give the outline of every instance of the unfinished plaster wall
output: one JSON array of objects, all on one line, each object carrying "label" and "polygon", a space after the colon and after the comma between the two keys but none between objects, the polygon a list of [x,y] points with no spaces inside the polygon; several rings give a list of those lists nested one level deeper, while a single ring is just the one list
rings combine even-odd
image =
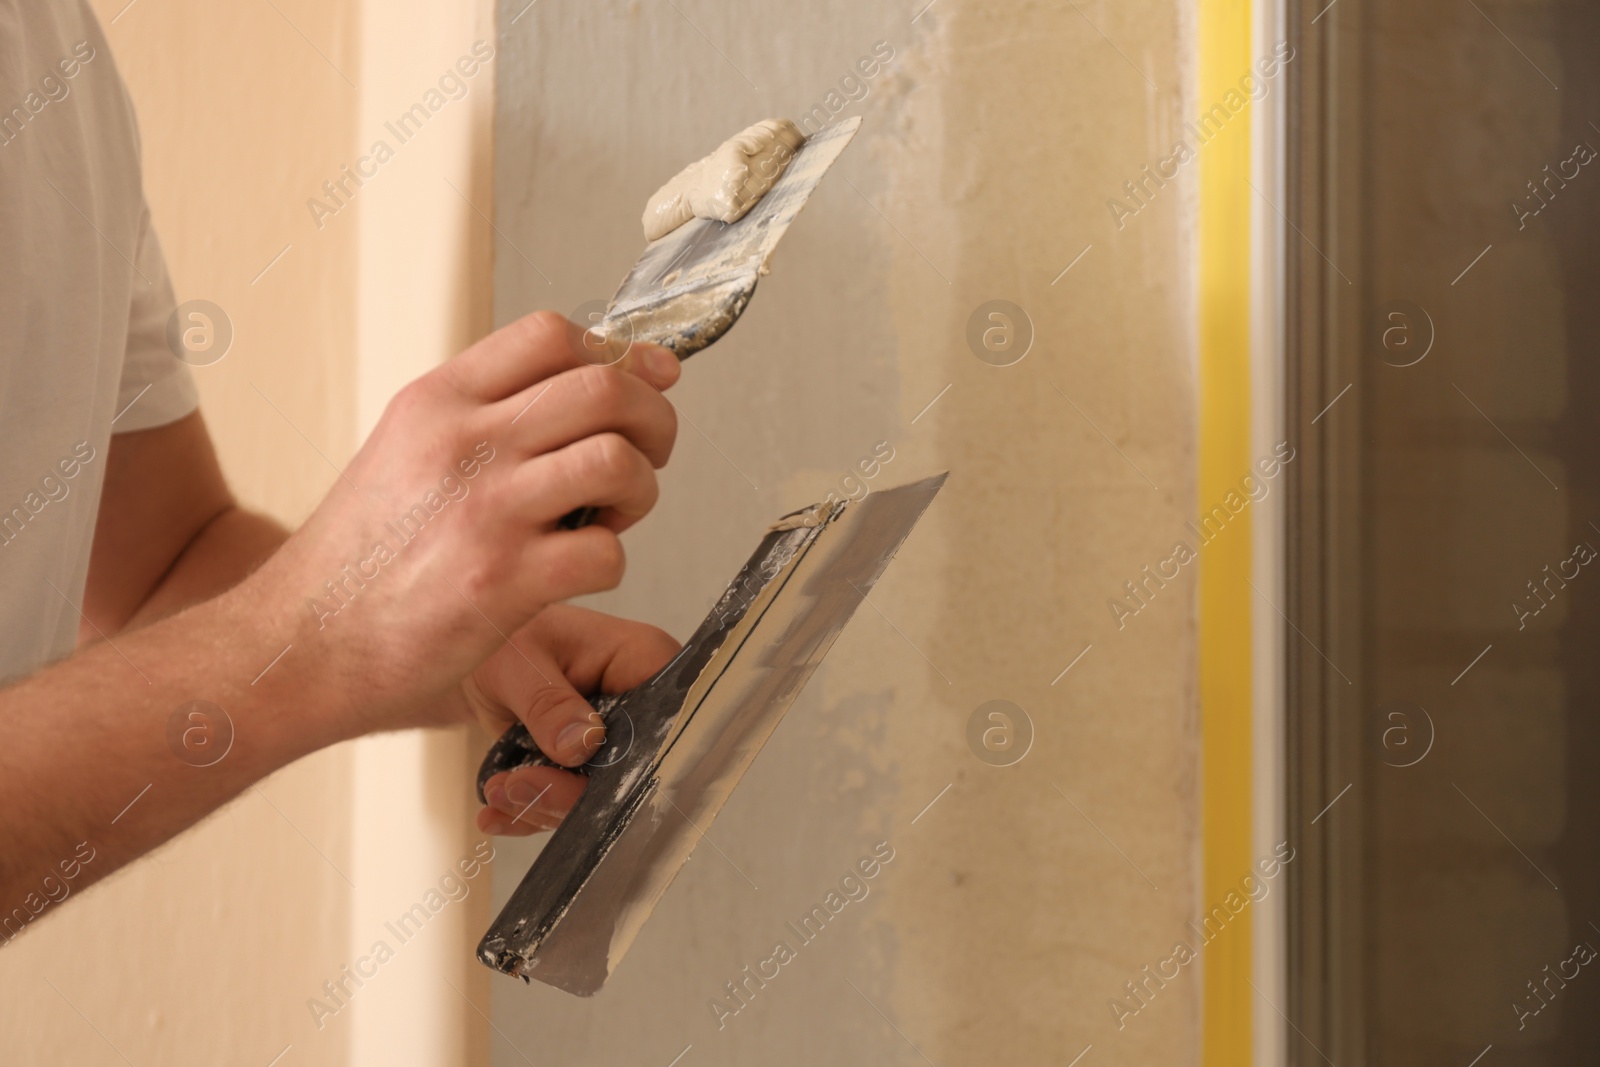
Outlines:
[{"label": "unfinished plaster wall", "polygon": [[[743,322],[713,349],[692,359],[672,397],[681,412],[679,442],[656,513],[626,538],[631,566],[623,588],[595,603],[688,634],[773,516],[834,490],[884,440],[894,455],[870,484],[884,487],[949,468],[947,488],[756,763],[605,991],[589,1002],[507,980],[494,983],[494,1062],[664,1062],[707,1064],[852,1062],[1068,1062],[1092,1042],[1095,1062],[1197,1062],[1201,963],[1184,969],[1118,1030],[1107,1002],[1170,950],[1194,912],[1199,858],[1192,567],[1119,627],[1106,606],[1146,565],[1167,558],[1193,511],[1192,165],[1118,227],[1105,202],[1170,150],[1188,105],[1193,33],[1181,4],[943,2],[919,13],[920,4],[714,5],[708,2],[540,4],[500,0],[501,60],[496,141],[496,321],[542,306],[569,312],[609,294],[642,245],[637,212],[659,182],[751,120],[831,107],[866,117],[863,131],[786,239]],[[988,766],[968,747],[968,718],[992,699],[1016,702],[1033,722],[1032,746],[1014,767]],[[966,339],[973,311],[996,298],[1024,308],[1035,338],[1025,359],[1004,368],[979,360]],[[881,841],[895,851],[863,900],[849,904],[808,944],[787,930]],[[783,939],[797,956],[738,1003],[726,991]],[[503,847],[495,874],[498,905],[538,847]],[[870,79],[856,64],[894,53]]]}]

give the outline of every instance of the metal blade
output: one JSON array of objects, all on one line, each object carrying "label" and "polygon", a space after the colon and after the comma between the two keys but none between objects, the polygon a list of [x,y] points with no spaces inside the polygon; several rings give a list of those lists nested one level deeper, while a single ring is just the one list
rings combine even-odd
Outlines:
[{"label": "metal blade", "polygon": [[746,307],[775,247],[822,178],[853,137],[861,123],[859,115],[818,132],[803,143],[771,189],[736,223],[696,218],[650,244],[619,287],[598,327],[608,335],[661,344],[684,358],[711,344],[731,327]]},{"label": "metal blade", "polygon": [[[819,525],[769,533],[763,547],[777,539],[794,548],[742,610],[738,624],[721,630],[717,619],[739,587],[737,582],[673,664],[633,694],[643,694],[664,676],[683,682],[674,664],[702,661],[677,713],[652,719],[653,702],[645,698],[633,718],[633,748],[621,762],[633,765],[621,775],[602,782],[597,775],[481,942],[478,955],[492,967],[581,995],[591,995],[603,985],[729,795],[945,480],[943,474],[909,485],[873,493],[860,502],[811,513]],[[707,658],[696,647],[696,639],[707,633],[718,634],[717,649]]]}]

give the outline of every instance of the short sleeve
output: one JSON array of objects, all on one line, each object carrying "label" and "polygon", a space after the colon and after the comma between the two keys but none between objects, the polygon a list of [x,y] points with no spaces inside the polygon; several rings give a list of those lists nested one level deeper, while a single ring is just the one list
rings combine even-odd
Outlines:
[{"label": "short sleeve", "polygon": [[198,394],[188,366],[174,355],[167,341],[167,323],[177,307],[160,244],[151,222],[148,206],[142,207],[125,352],[117,406],[118,417],[112,430],[117,434],[167,425],[195,411],[198,405]]}]

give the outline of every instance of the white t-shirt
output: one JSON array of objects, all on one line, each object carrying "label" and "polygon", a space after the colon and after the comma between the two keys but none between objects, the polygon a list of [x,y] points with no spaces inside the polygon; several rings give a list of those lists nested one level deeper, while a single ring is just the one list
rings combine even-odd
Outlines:
[{"label": "white t-shirt", "polygon": [[86,0],[0,0],[0,680],[16,678],[70,652],[75,644],[110,435],[168,424],[196,409],[197,397],[188,369],[167,346],[166,331],[175,300],[142,190],[140,148],[133,110],[101,29]]}]

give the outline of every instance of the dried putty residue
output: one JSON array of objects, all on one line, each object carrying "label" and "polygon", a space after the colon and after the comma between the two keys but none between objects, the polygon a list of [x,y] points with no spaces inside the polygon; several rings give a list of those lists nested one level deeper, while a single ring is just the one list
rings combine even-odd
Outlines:
[{"label": "dried putty residue", "polygon": [[707,157],[689,165],[660,188],[648,201],[642,220],[646,238],[651,242],[669,233],[695,217],[714,219],[729,223],[739,220],[773,186],[806,137],[787,119],[767,119],[750,126],[721,145]]}]

